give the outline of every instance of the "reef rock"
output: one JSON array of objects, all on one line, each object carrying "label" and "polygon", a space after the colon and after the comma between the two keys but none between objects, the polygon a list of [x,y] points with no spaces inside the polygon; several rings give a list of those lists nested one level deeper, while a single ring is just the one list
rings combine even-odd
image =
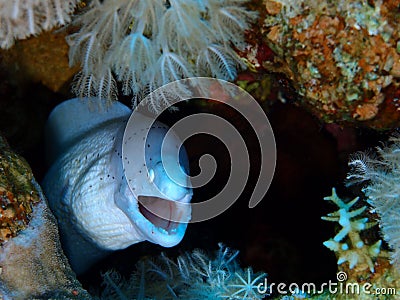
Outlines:
[{"label": "reef rock", "polygon": [[326,122],[345,123],[367,126],[378,129],[391,129],[399,126],[399,113],[398,98],[400,82],[400,26],[398,20],[399,0],[381,1],[324,1],[306,0],[298,1],[276,0],[265,0],[264,22],[262,29],[264,41],[276,54],[273,60],[266,60],[259,62],[265,69],[285,74],[293,83],[297,91],[302,97],[300,105],[305,107],[320,119]]},{"label": "reef rock", "polygon": [[40,187],[35,180],[28,164],[23,158],[12,152],[4,138],[0,136],[0,299],[89,299],[89,295],[80,285],[70,267],[61,249],[56,221],[49,209],[45,198]]}]

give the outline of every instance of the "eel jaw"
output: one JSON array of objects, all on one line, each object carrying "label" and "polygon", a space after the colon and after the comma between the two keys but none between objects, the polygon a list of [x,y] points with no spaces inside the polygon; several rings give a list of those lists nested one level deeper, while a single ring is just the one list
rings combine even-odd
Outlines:
[{"label": "eel jaw", "polygon": [[156,197],[146,196],[138,196],[137,211],[134,213],[135,217],[130,221],[137,226],[137,228],[144,237],[147,240],[165,247],[172,247],[179,243],[183,238],[187,225],[191,217],[191,210],[190,201],[192,196],[191,192],[177,201],[170,200]]}]

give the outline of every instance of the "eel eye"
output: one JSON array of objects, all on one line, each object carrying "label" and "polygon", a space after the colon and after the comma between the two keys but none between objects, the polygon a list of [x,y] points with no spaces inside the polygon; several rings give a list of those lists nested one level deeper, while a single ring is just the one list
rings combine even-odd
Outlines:
[{"label": "eel eye", "polygon": [[152,169],[150,169],[148,174],[150,183],[151,183],[154,181],[155,173],[154,175],[154,170]]}]

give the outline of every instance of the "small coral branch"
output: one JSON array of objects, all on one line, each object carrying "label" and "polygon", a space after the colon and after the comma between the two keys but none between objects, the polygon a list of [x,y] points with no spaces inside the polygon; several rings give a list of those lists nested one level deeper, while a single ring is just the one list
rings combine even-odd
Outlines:
[{"label": "small coral branch", "polygon": [[324,245],[331,250],[337,253],[339,265],[345,262],[349,262],[349,268],[353,269],[355,266],[357,270],[361,271],[369,268],[370,272],[374,272],[374,265],[373,260],[380,254],[381,239],[372,245],[366,245],[362,240],[359,233],[376,225],[374,222],[368,222],[368,218],[358,217],[366,210],[366,206],[353,210],[350,209],[358,202],[359,198],[357,197],[350,202],[346,203],[337,196],[335,188],[332,188],[332,195],[324,198],[324,200],[332,201],[340,209],[321,218],[327,221],[338,222],[342,229],[336,234],[334,238],[324,242]]},{"label": "small coral branch", "polygon": [[32,0],[0,0],[0,47],[6,49],[12,46],[15,40],[27,38],[29,36],[38,34],[43,30],[49,30],[56,26],[67,24],[70,20],[70,15],[73,11],[79,0],[42,0],[38,1]]}]

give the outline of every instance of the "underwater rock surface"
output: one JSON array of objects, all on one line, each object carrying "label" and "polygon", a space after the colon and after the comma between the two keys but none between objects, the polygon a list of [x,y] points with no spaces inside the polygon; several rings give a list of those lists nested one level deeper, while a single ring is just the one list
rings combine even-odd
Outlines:
[{"label": "underwater rock surface", "polygon": [[309,0],[295,2],[282,0],[265,0],[265,17],[262,31],[266,43],[276,54],[273,60],[261,61],[262,66],[269,70],[286,74],[292,81],[299,94],[304,97],[300,103],[324,122],[338,122],[355,123],[378,129],[388,129],[398,127],[399,113],[397,100],[400,74],[400,29],[398,21],[399,1],[348,1],[324,2]]},{"label": "underwater rock surface", "polygon": [[61,249],[56,221],[49,209],[40,187],[35,180],[29,166],[23,158],[12,152],[4,138],[0,136],[0,216],[0,299],[29,299],[33,298],[40,299],[90,299],[89,294],[84,290],[76,279]]}]

